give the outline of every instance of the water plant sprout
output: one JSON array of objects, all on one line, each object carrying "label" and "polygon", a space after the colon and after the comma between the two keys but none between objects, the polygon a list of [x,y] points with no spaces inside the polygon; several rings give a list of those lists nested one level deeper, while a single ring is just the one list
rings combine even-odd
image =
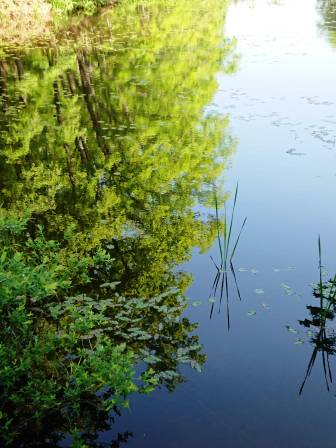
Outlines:
[{"label": "water plant sprout", "polygon": [[[232,266],[232,261],[239,242],[240,237],[247,220],[247,217],[245,217],[237,237],[235,241],[234,246],[230,253],[230,246],[233,227],[234,215],[237,201],[238,193],[238,184],[237,182],[235,192],[233,206],[230,221],[228,218],[226,203],[224,206],[224,218],[223,233],[221,230],[221,222],[219,216],[218,202],[216,192],[215,195],[216,221],[217,225],[217,238],[220,252],[221,260],[221,264],[220,269],[226,270],[228,258]],[[228,231],[228,221],[230,223]],[[221,237],[221,233],[222,233],[222,240]]]},{"label": "water plant sprout", "polygon": [[[214,197],[216,216],[217,236],[217,240],[220,256],[220,263],[216,263],[212,256],[210,257],[217,271],[215,278],[212,285],[209,300],[215,298],[220,284],[220,306],[221,306],[224,290],[225,290],[227,309],[227,321],[228,329],[230,329],[229,295],[228,278],[228,266],[230,266],[230,270],[233,276],[234,281],[239,299],[241,300],[241,297],[233,265],[233,259],[243,230],[247,221],[247,217],[245,217],[235,240],[233,238],[234,217],[238,195],[238,181],[235,190],[235,191],[231,215],[230,218],[227,211],[226,202],[224,205],[224,219],[222,222],[219,215],[219,208],[216,189],[214,193]],[[210,314],[210,318],[212,317],[214,306],[214,301],[213,299]]]},{"label": "water plant sprout", "polygon": [[[330,391],[330,383],[332,383],[332,373],[330,363],[330,356],[336,353],[335,347],[336,339],[334,334],[328,335],[326,323],[327,319],[331,320],[335,318],[336,294],[336,274],[328,281],[323,281],[322,251],[320,235],[318,238],[319,274],[319,279],[318,283],[314,285],[314,296],[320,299],[320,307],[316,307],[308,306],[313,316],[312,320],[305,319],[304,321],[299,321],[303,326],[310,327],[311,325],[319,327],[317,333],[313,336],[311,341],[314,345],[314,349],[309,361],[305,376],[300,388],[299,394],[301,395],[307,380],[311,373],[319,351],[322,355],[322,362],[327,390]],[[314,322],[314,317],[318,318]]]}]

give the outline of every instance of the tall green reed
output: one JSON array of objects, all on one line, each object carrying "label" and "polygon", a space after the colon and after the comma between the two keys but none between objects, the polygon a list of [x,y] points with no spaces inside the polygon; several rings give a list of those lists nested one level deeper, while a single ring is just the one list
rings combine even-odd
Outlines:
[{"label": "tall green reed", "polygon": [[[217,295],[217,291],[220,291],[219,296],[220,298],[219,313],[224,293],[225,291],[226,301],[227,321],[228,331],[230,328],[230,318],[229,295],[228,264],[229,264],[239,299],[241,300],[241,296],[233,264],[233,259],[243,230],[247,220],[246,216],[235,239],[233,236],[234,232],[234,220],[238,194],[238,182],[236,185],[232,209],[231,214],[228,213],[226,203],[224,205],[224,219],[220,218],[219,206],[216,191],[214,191],[214,197],[216,216],[217,237],[220,259],[218,263],[216,263],[212,256],[210,257],[217,271],[215,278],[212,285],[209,298]],[[214,306],[214,302],[213,300],[210,313],[210,318],[212,317]]]},{"label": "tall green reed", "polygon": [[[247,221],[247,217],[245,217],[235,240],[233,240],[233,226],[238,195],[238,182],[236,185],[233,204],[231,215],[230,217],[227,211],[226,202],[224,208],[224,218],[223,223],[220,218],[219,213],[218,201],[216,191],[214,197],[216,213],[217,235],[217,239],[219,248],[220,256],[220,269],[227,270],[228,259],[231,265],[241,236],[243,230]],[[233,243],[233,249],[231,249]]]}]

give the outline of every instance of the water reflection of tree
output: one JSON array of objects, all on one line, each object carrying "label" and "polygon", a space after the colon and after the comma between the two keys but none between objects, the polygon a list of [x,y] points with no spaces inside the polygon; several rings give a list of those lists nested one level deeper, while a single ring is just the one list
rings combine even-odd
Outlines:
[{"label": "water reflection of tree", "polygon": [[[83,418],[78,427],[84,430],[79,437],[75,439],[79,446],[87,446],[91,448],[120,448],[126,445],[134,436],[133,432],[127,431],[109,436],[108,442],[101,441],[100,434],[110,430],[117,418],[121,416],[120,412],[116,410],[112,413],[100,409],[100,404],[97,399],[97,403],[92,402],[83,408]],[[58,446],[70,446],[71,443],[76,446],[75,442],[71,442],[64,434],[68,431],[69,425],[62,419],[60,415],[53,413],[41,421],[37,432],[33,433],[19,434],[15,442],[15,447],[40,448],[54,448]],[[51,423],[50,417],[54,418]]]},{"label": "water reflection of tree", "polygon": [[310,341],[314,348],[306,370],[306,374],[300,389],[300,394],[302,393],[306,383],[312,371],[320,352],[322,362],[323,370],[326,386],[328,391],[333,380],[332,371],[330,363],[330,357],[336,354],[336,331],[331,327],[331,323],[334,319],[336,314],[336,277],[326,282],[315,285],[313,293],[315,298],[319,300],[319,306],[306,306],[310,314],[310,318],[299,321],[300,324],[309,329]]},{"label": "water reflection of tree", "polygon": [[[194,331],[196,327],[182,314],[186,307],[185,291],[190,281],[189,276],[174,269],[177,265],[187,260],[193,247],[207,247],[214,238],[215,229],[212,222],[202,220],[193,210],[198,201],[208,201],[211,185],[223,169],[225,159],[232,149],[222,144],[227,122],[226,118],[204,113],[204,107],[212,100],[216,87],[215,76],[226,60],[226,71],[234,71],[232,60],[233,43],[223,41],[222,29],[225,4],[189,0],[182,3],[172,2],[173,8],[155,7],[135,10],[139,16],[132,16],[132,36],[127,35],[115,42],[102,37],[95,44],[68,49],[35,50],[2,59],[0,66],[0,202],[6,211],[19,217],[28,209],[33,214],[29,233],[34,234],[37,224],[43,224],[47,237],[58,240],[66,252],[81,256],[99,247],[105,249],[113,261],[97,267],[91,272],[91,285],[76,288],[76,306],[81,306],[85,297],[104,300],[114,296],[109,318],[115,318],[115,328],[109,335],[115,343],[125,342],[157,375],[161,382],[172,391],[183,378],[177,369],[182,362],[199,367],[205,359]],[[28,425],[22,443],[28,447],[27,435],[33,445],[46,443],[46,436],[56,430],[62,433],[67,431],[66,417],[54,413],[52,426],[48,416],[37,425]],[[83,419],[77,425],[91,433],[108,429],[110,415],[102,412],[97,396],[88,407],[83,404]],[[126,12],[112,12],[110,19],[126,24],[130,16]],[[111,31],[106,17],[97,25],[106,37]],[[114,285],[103,288],[112,278]],[[38,434],[35,441],[30,438],[33,433]],[[135,320],[139,329],[134,333]]]},{"label": "water reflection of tree", "polygon": [[336,0],[318,0],[318,9],[322,19],[319,24],[320,28],[323,32],[323,33],[327,35],[332,46],[336,46]]}]

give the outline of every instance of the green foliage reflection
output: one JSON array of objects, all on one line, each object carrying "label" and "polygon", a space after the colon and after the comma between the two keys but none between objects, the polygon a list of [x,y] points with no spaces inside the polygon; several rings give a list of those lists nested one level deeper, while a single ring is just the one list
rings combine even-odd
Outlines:
[{"label": "green foliage reflection", "polygon": [[[233,148],[225,144],[226,119],[205,110],[216,90],[216,74],[222,69],[232,73],[234,43],[225,41],[221,34],[226,3],[219,4],[213,0],[188,0],[182,3],[171,0],[125,5],[97,18],[96,29],[101,33],[86,41],[82,35],[69,46],[61,43],[58,48],[38,49],[7,56],[0,63],[0,195],[2,226],[0,279],[3,324],[1,328],[1,365],[6,366],[1,372],[1,414],[4,430],[1,434],[27,446],[26,434],[35,434],[45,444],[45,433],[101,430],[110,410],[127,403],[126,396],[137,389],[147,392],[164,383],[171,391],[183,378],[177,369],[182,362],[198,369],[204,362],[194,325],[182,315],[187,303],[185,293],[190,281],[189,275],[175,270],[177,265],[187,260],[193,247],[205,248],[215,239],[215,223],[195,213],[195,206],[212,200],[212,185],[222,171],[226,158]],[[135,374],[132,366],[145,365],[142,374]],[[45,425],[51,414],[55,425],[51,428]]]},{"label": "green foliage reflection", "polygon": [[318,8],[322,19],[320,23],[320,27],[329,39],[330,43],[333,47],[336,47],[336,4],[335,0],[319,0],[318,4]]}]

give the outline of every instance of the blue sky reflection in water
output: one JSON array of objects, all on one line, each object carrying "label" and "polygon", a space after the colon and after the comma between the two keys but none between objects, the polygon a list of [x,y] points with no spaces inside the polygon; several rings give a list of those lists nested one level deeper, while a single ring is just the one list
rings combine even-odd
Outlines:
[{"label": "blue sky reflection in water", "polygon": [[326,389],[322,363],[319,355],[301,397],[299,391],[313,348],[309,341],[309,331],[297,322],[310,316],[305,306],[314,303],[311,284],[318,279],[317,236],[321,233],[323,264],[333,273],[336,269],[336,216],[333,208],[336,186],[336,49],[332,46],[335,24],[330,16],[325,24],[319,10],[320,3],[310,0],[275,1],[237,1],[230,7],[224,32],[226,37],[236,37],[240,60],[238,73],[230,76],[219,76],[219,88],[212,107],[230,116],[231,134],[238,140],[237,149],[230,159],[230,168],[223,173],[226,191],[232,192],[239,179],[239,196],[236,218],[238,224],[247,215],[248,221],[237,251],[234,263],[242,300],[238,301],[233,282],[229,282],[230,296],[231,330],[227,332],[225,306],[219,311],[216,303],[211,321],[208,300],[211,284],[216,273],[209,256],[219,259],[217,244],[206,254],[196,254],[184,268],[193,275],[194,281],[188,293],[191,300],[202,300],[202,306],[189,308],[188,315],[199,324],[198,333],[208,359],[202,374],[186,372],[188,381],[171,394],[160,390],[149,397],[134,399],[131,412],[118,421],[115,429],[133,431],[134,437],[128,444],[135,447],[295,447],[334,447],[335,388]]}]

